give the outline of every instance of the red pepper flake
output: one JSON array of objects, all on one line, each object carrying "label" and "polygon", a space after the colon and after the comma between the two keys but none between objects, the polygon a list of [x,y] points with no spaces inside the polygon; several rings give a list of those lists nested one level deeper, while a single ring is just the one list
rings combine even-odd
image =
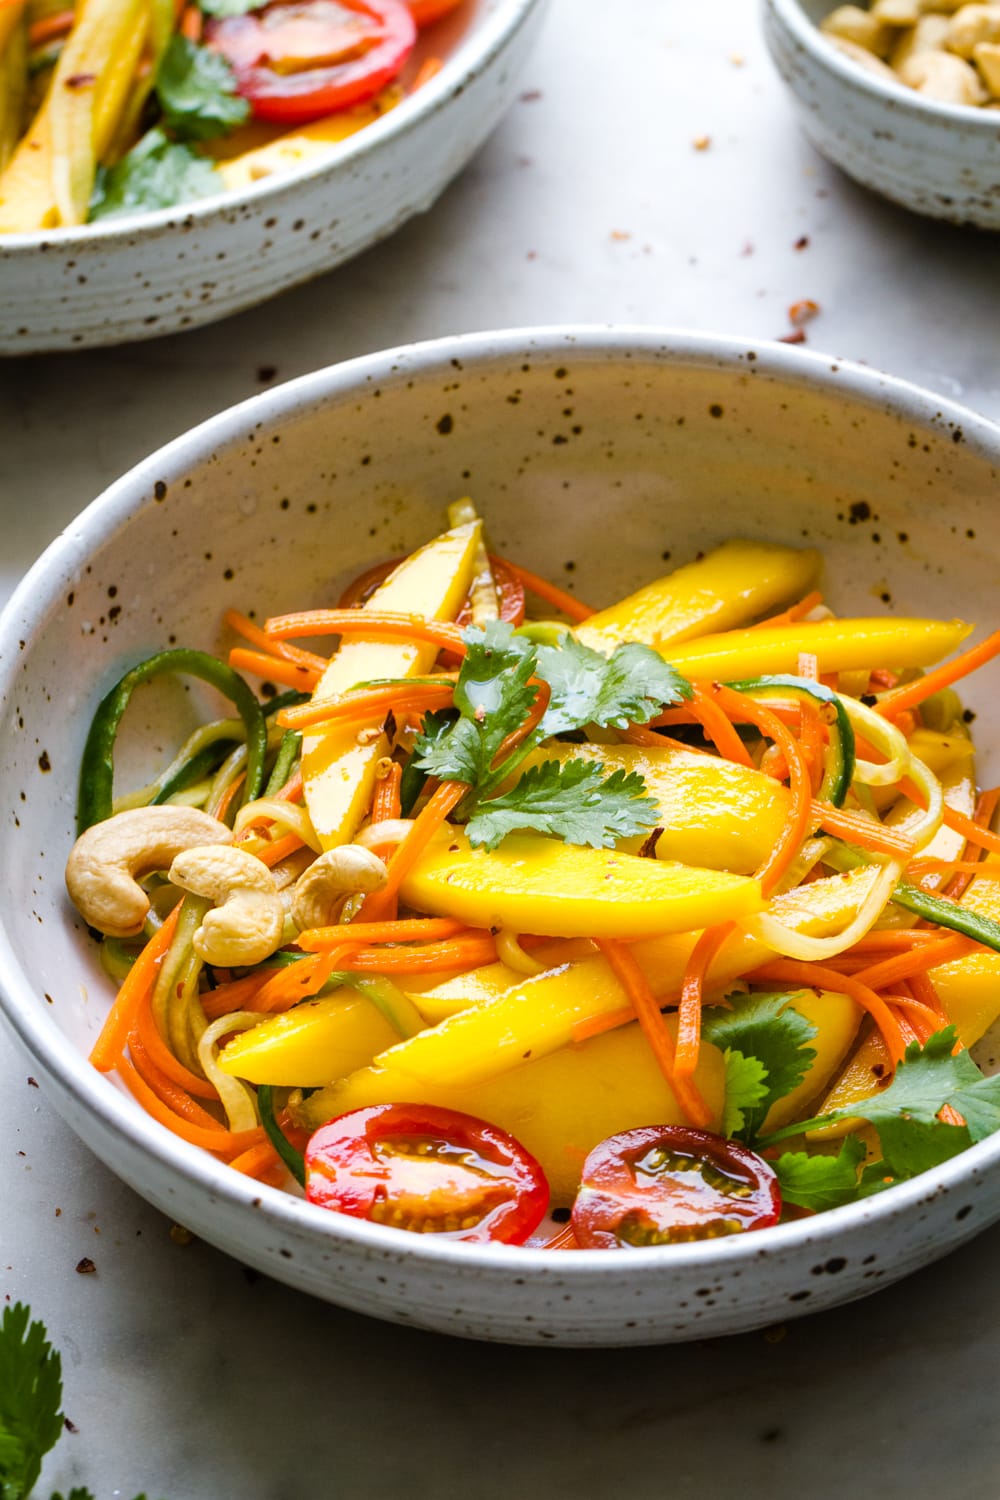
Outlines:
[{"label": "red pepper flake", "polygon": [[793,345],[800,345],[806,342],[806,335],[803,329],[797,328],[792,332],[780,337],[777,341]]},{"label": "red pepper flake", "polygon": [[80,73],[72,75],[65,79],[64,84],[66,88],[74,91],[93,86],[97,80],[97,75],[94,73]]},{"label": "red pepper flake", "polygon": [[810,241],[808,236],[802,234],[794,243],[793,248],[797,251],[801,251],[808,248]]},{"label": "red pepper flake", "polygon": [[71,1434],[77,1434],[79,1430],[75,1423],[69,1418],[69,1417],[63,1416],[64,1429]]},{"label": "red pepper flake", "polygon": [[34,1077],[29,1075],[27,1079],[27,1085],[36,1088],[40,1087],[37,1081]]},{"label": "red pepper flake", "polygon": [[807,298],[795,302],[788,309],[789,322],[796,328],[800,328],[816,317],[820,311],[820,306],[816,301]]},{"label": "red pepper flake", "polygon": [[83,1257],[77,1263],[75,1269],[77,1273],[83,1275],[96,1273],[97,1268],[93,1260],[89,1257]]},{"label": "red pepper flake", "polygon": [[710,135],[702,135],[695,138],[692,142],[693,147],[696,151],[703,152],[708,150],[712,143]]}]

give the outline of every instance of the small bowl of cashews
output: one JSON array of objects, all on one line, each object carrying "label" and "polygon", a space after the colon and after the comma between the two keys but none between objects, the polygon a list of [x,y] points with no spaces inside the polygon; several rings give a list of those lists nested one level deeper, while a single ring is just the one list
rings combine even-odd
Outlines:
[{"label": "small bowl of cashews", "polygon": [[791,93],[804,131],[817,150],[859,183],[918,213],[960,224],[1000,230],[1000,4],[995,0],[873,0],[867,7],[853,4],[832,5],[829,0],[764,0],[764,31],[772,58]]}]

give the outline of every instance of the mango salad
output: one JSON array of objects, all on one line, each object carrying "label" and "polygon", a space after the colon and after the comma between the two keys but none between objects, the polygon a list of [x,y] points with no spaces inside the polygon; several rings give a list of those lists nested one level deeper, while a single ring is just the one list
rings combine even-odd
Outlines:
[{"label": "mango salad", "polygon": [[[840,617],[823,601],[817,552],[734,539],[599,610],[489,548],[472,502],[458,501],[445,531],[409,556],[374,564],[335,604],[255,622],[230,609],[228,660],[177,647],[132,666],[96,709],[83,759],[68,891],[120,987],[91,1057],[165,1127],[239,1172],[337,1213],[402,1231],[564,1250],[649,1248],[752,1231],[856,1202],[941,1163],[1000,1126],[1000,1082],[983,1074],[968,1052],[1000,1014],[1000,837],[990,828],[1000,790],[977,786],[974,744],[954,684],[1000,652],[1000,633],[968,647],[968,623],[896,616]],[[230,702],[233,712],[199,727],[149,785],[119,793],[113,785],[115,740],[132,695],[153,678],[193,675]]]}]

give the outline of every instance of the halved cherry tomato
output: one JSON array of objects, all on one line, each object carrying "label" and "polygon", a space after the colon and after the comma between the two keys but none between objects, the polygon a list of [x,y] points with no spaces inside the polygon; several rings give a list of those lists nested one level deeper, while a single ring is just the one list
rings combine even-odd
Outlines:
[{"label": "halved cherry tomato", "polygon": [[458,7],[464,0],[406,0],[417,27],[422,29],[431,24]]},{"label": "halved cherry tomato", "polygon": [[250,101],[256,117],[298,124],[371,99],[396,77],[413,48],[417,32],[412,14],[403,0],[278,0],[248,14],[209,19],[205,29],[205,43],[225,57],[234,71],[238,92]]},{"label": "halved cherry tomato", "polygon": [[522,1243],[540,1223],[548,1204],[549,1188],[541,1167],[513,1137],[491,1124],[457,1111],[425,1105],[385,1104],[355,1110],[326,1123],[311,1137],[305,1152],[306,1198],[323,1207],[411,1232],[440,1234],[463,1241]]},{"label": "halved cherry tomato", "polygon": [[743,1145],[700,1130],[677,1126],[640,1127],[611,1136],[592,1151],[584,1164],[582,1181],[572,1212],[572,1226],[581,1248],[646,1247],[715,1238],[777,1224],[782,1207],[777,1177],[767,1162]]},{"label": "halved cherry tomato", "polygon": [[[501,620],[518,626],[523,622],[525,611],[525,593],[522,584],[513,572],[501,559],[489,556],[498,596],[498,606]],[[338,602],[338,609],[351,608],[363,605],[403,558],[397,558],[375,565],[356,577],[343,592]],[[467,600],[456,618],[456,623],[463,628],[471,622],[471,610]]]}]

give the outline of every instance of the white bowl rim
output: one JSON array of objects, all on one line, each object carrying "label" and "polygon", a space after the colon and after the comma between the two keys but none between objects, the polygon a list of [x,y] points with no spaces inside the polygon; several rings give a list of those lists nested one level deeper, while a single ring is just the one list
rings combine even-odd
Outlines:
[{"label": "white bowl rim", "polygon": [[336,156],[277,173],[247,187],[230,189],[165,208],[138,212],[79,226],[58,226],[43,230],[23,231],[0,235],[0,264],[5,256],[36,254],[41,246],[66,249],[146,236],[195,224],[214,215],[230,213],[249,202],[265,204],[271,198],[283,196],[291,187],[348,169],[359,158],[406,131],[414,117],[432,113],[448,99],[461,94],[472,80],[489,64],[535,8],[545,0],[501,0],[495,12],[486,17],[480,29],[468,38],[463,37],[445,60],[443,68],[416,92],[405,97],[398,105],[339,144]]},{"label": "white bowl rim", "polygon": [[820,30],[805,13],[800,0],[764,0],[797,41],[821,67],[825,68],[856,89],[916,120],[949,120],[966,130],[979,132],[986,140],[1000,136],[1000,114],[976,106],[947,103],[927,98],[903,83],[891,84],[868,72],[834,47],[824,42]]},{"label": "white bowl rim", "polygon": [[[759,375],[850,394],[863,404],[900,413],[943,432],[961,428],[966,439],[1000,454],[1000,427],[985,417],[911,383],[855,363],[767,341],[699,333],[662,326],[616,324],[529,327],[458,335],[380,351],[300,376],[216,414],[142,460],[93,501],[45,551],[24,578],[0,616],[0,704],[8,699],[20,650],[61,586],[65,566],[79,563],[81,538],[91,531],[90,546],[114,533],[125,518],[149,503],[155,481],[245,435],[252,422],[263,423],[376,380],[383,386],[462,361],[464,369],[517,353],[569,358],[574,350],[589,355],[639,353],[652,361],[745,369],[748,352]],[[67,1094],[111,1132],[120,1132],[167,1171],[191,1181],[206,1197],[258,1212],[277,1231],[323,1236],[385,1257],[416,1256],[432,1266],[497,1271],[498,1267],[571,1281],[622,1268],[622,1260],[599,1249],[556,1255],[542,1248],[453,1242],[330,1213],[279,1189],[246,1178],[159,1125],[114,1085],[110,1086],[39,1006],[31,982],[19,965],[0,914],[0,1010],[24,1046]],[[930,1171],[869,1199],[771,1228],[714,1240],[628,1250],[627,1265],[659,1272],[723,1269],[729,1261],[792,1253],[822,1240],[824,1248],[906,1213],[1000,1165],[1000,1131]]]}]

